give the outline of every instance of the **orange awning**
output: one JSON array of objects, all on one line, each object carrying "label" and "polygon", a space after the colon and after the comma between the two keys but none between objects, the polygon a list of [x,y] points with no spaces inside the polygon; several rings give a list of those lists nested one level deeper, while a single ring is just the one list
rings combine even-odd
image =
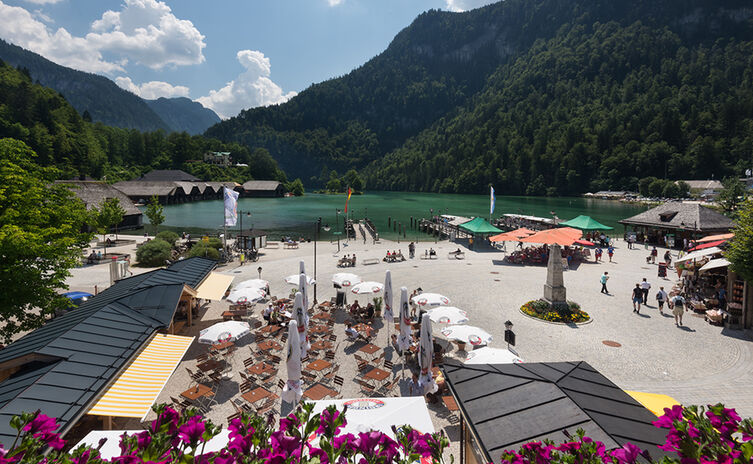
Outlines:
[{"label": "orange awning", "polygon": [[582,231],[575,229],[566,227],[566,228],[547,229],[536,233],[530,236],[520,239],[521,242],[528,243],[547,244],[545,245],[556,244],[563,246],[572,246],[582,235]]},{"label": "orange awning", "polygon": [[710,236],[704,237],[696,241],[698,243],[711,242],[713,241],[726,240],[730,239],[734,237],[734,233],[730,233],[726,234],[712,235]]},{"label": "orange awning", "polygon": [[496,235],[489,238],[489,240],[493,242],[510,241],[518,241],[522,238],[535,233],[536,232],[526,228],[520,228],[515,230]]}]

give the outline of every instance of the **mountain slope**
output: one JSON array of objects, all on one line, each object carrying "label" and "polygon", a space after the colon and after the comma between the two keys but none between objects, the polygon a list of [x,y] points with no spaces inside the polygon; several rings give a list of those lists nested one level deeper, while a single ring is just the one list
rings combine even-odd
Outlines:
[{"label": "mountain slope", "polygon": [[252,109],[208,129],[207,135],[268,149],[288,173],[315,182],[328,178],[324,172],[316,177],[325,167],[342,172],[352,167],[360,168],[403,146],[408,140],[440,121],[452,118],[480,92],[495,71],[524,55],[538,42],[552,40],[561,29],[577,24],[588,26],[615,21],[623,28],[640,20],[651,29],[670,28],[682,42],[690,46],[712,42],[718,38],[749,38],[751,10],[749,3],[739,0],[714,1],[710,0],[667,0],[660,2],[641,0],[618,2],[607,0],[507,0],[462,14],[434,11],[422,14],[408,27],[399,33],[384,52],[348,74],[310,87],[285,104],[264,108]]},{"label": "mountain slope", "polygon": [[112,81],[102,76],[75,70],[56,64],[37,54],[6,42],[0,39],[0,59],[13,66],[28,69],[32,79],[61,93],[81,115],[87,110],[94,121],[116,127],[137,129],[141,131],[151,131],[161,129],[169,132],[170,127],[139,97],[119,87]]},{"label": "mountain slope", "polygon": [[184,97],[170,98],[161,98],[154,100],[144,100],[147,104],[173,131],[184,132],[194,135],[203,133],[207,128],[221,121],[215,112],[205,107],[199,103]]}]

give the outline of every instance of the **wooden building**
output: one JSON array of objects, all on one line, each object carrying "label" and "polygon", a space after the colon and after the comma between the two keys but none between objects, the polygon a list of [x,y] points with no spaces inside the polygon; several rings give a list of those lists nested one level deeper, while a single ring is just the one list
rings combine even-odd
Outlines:
[{"label": "wooden building", "polygon": [[140,210],[134,206],[130,198],[121,191],[106,183],[97,181],[89,181],[72,180],[68,181],[57,181],[54,183],[64,185],[70,188],[73,193],[81,200],[85,203],[87,210],[98,209],[105,200],[112,198],[118,199],[121,207],[126,211],[122,222],[116,226],[118,230],[123,230],[139,228],[142,226],[142,222],[143,216]]},{"label": "wooden building", "polygon": [[624,225],[626,234],[635,233],[638,241],[678,248],[682,248],[685,238],[689,241],[698,239],[708,235],[727,233],[734,227],[734,222],[726,216],[712,209],[698,203],[668,202],[629,218],[618,221]]},{"label": "wooden building", "polygon": [[279,181],[259,180],[252,180],[244,183],[242,187],[242,195],[246,197],[282,197],[285,193],[284,186]]},{"label": "wooden building", "polygon": [[198,178],[181,170],[153,170],[141,176],[137,181],[154,182],[196,182],[200,181]]}]

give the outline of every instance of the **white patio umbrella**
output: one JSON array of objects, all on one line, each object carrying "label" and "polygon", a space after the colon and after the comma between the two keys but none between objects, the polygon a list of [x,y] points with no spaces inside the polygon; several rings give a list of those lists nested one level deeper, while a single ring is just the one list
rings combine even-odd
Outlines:
[{"label": "white patio umbrella", "polygon": [[449,339],[468,343],[473,346],[486,345],[492,341],[492,336],[484,330],[475,326],[461,325],[452,325],[442,330],[441,333]]},{"label": "white patio umbrella", "polygon": [[487,346],[469,352],[465,360],[465,364],[496,364],[519,363],[523,363],[523,360],[518,357],[508,350],[506,349],[492,348]]},{"label": "white patio umbrella", "polygon": [[251,279],[240,282],[233,287],[237,289],[246,288],[256,288],[262,290],[266,293],[266,289],[269,285],[268,281],[261,279]]},{"label": "white patio umbrella", "polygon": [[301,386],[301,356],[299,339],[298,334],[298,324],[294,318],[289,323],[288,328],[289,330],[287,344],[287,352],[286,365],[288,378],[287,382],[282,391],[282,399],[287,402],[296,403],[300,400],[303,394]]},{"label": "white patio umbrella", "polygon": [[434,393],[439,389],[433,379],[432,366],[434,353],[430,318],[428,314],[422,315],[422,322],[419,340],[418,357],[420,371],[418,383],[423,390],[423,394]]},{"label": "white patio umbrella", "polygon": [[342,287],[350,287],[357,284],[361,283],[362,279],[358,276],[354,274],[350,273],[337,273],[332,276],[332,282],[341,286]]},{"label": "white patio umbrella", "polygon": [[295,319],[298,333],[298,337],[300,348],[299,347],[301,360],[307,356],[307,352],[310,347],[308,339],[308,315],[303,305],[303,298],[301,292],[296,292],[293,308],[293,315]]},{"label": "white patio umbrella", "polygon": [[435,293],[422,293],[415,296],[411,299],[412,302],[422,308],[434,307],[436,306],[449,305],[450,301],[448,297]]},{"label": "white patio umbrella", "polygon": [[[284,280],[287,284],[292,285],[299,286],[300,284],[300,274],[293,274],[284,278]],[[312,285],[316,283],[316,282],[312,277],[308,276],[306,276],[307,284]]]},{"label": "white patio umbrella", "polygon": [[248,322],[234,321],[226,321],[224,322],[220,322],[200,331],[198,343],[207,344],[214,344],[227,341],[235,341],[250,333],[250,328]]},{"label": "white patio umbrella", "polygon": [[[308,319],[307,311],[309,307],[308,292],[308,286],[306,282],[306,276],[303,272],[299,274],[299,283],[298,292],[300,292],[302,296],[302,301],[304,312],[306,315],[306,319]],[[308,325],[308,322],[305,324]]]},{"label": "white patio umbrella", "polygon": [[266,293],[262,290],[252,287],[246,287],[244,288],[237,288],[233,289],[227,298],[228,301],[232,303],[244,303],[255,302],[263,299],[266,297]]},{"label": "white patio umbrella", "polygon": [[442,324],[449,324],[451,325],[468,323],[467,313],[459,308],[448,306],[440,306],[427,310],[425,313],[429,315],[432,322]]},{"label": "white patio umbrella", "polygon": [[378,293],[382,291],[385,286],[381,283],[373,281],[365,281],[367,282],[362,282],[351,287],[351,292],[355,294],[367,294]]},{"label": "white patio umbrella", "polygon": [[385,278],[383,298],[384,312],[383,316],[385,320],[385,325],[387,329],[387,342],[389,347],[391,338],[390,333],[391,327],[394,323],[394,314],[392,309],[393,305],[393,294],[391,278],[391,273],[388,269],[385,274]]},{"label": "white patio umbrella", "polygon": [[400,333],[398,337],[398,346],[402,352],[403,351],[408,350],[411,345],[412,340],[410,314],[408,302],[408,292],[406,287],[401,287],[400,310]]}]

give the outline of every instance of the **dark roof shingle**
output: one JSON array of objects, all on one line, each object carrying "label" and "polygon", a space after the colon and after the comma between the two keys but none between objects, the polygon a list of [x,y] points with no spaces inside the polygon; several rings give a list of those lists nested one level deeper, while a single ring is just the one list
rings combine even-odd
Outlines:
[{"label": "dark roof shingle", "polygon": [[734,227],[734,222],[728,217],[709,208],[696,203],[668,202],[636,215],[618,222],[628,225],[638,225],[669,229],[679,229],[703,232],[722,231],[727,231]]}]

